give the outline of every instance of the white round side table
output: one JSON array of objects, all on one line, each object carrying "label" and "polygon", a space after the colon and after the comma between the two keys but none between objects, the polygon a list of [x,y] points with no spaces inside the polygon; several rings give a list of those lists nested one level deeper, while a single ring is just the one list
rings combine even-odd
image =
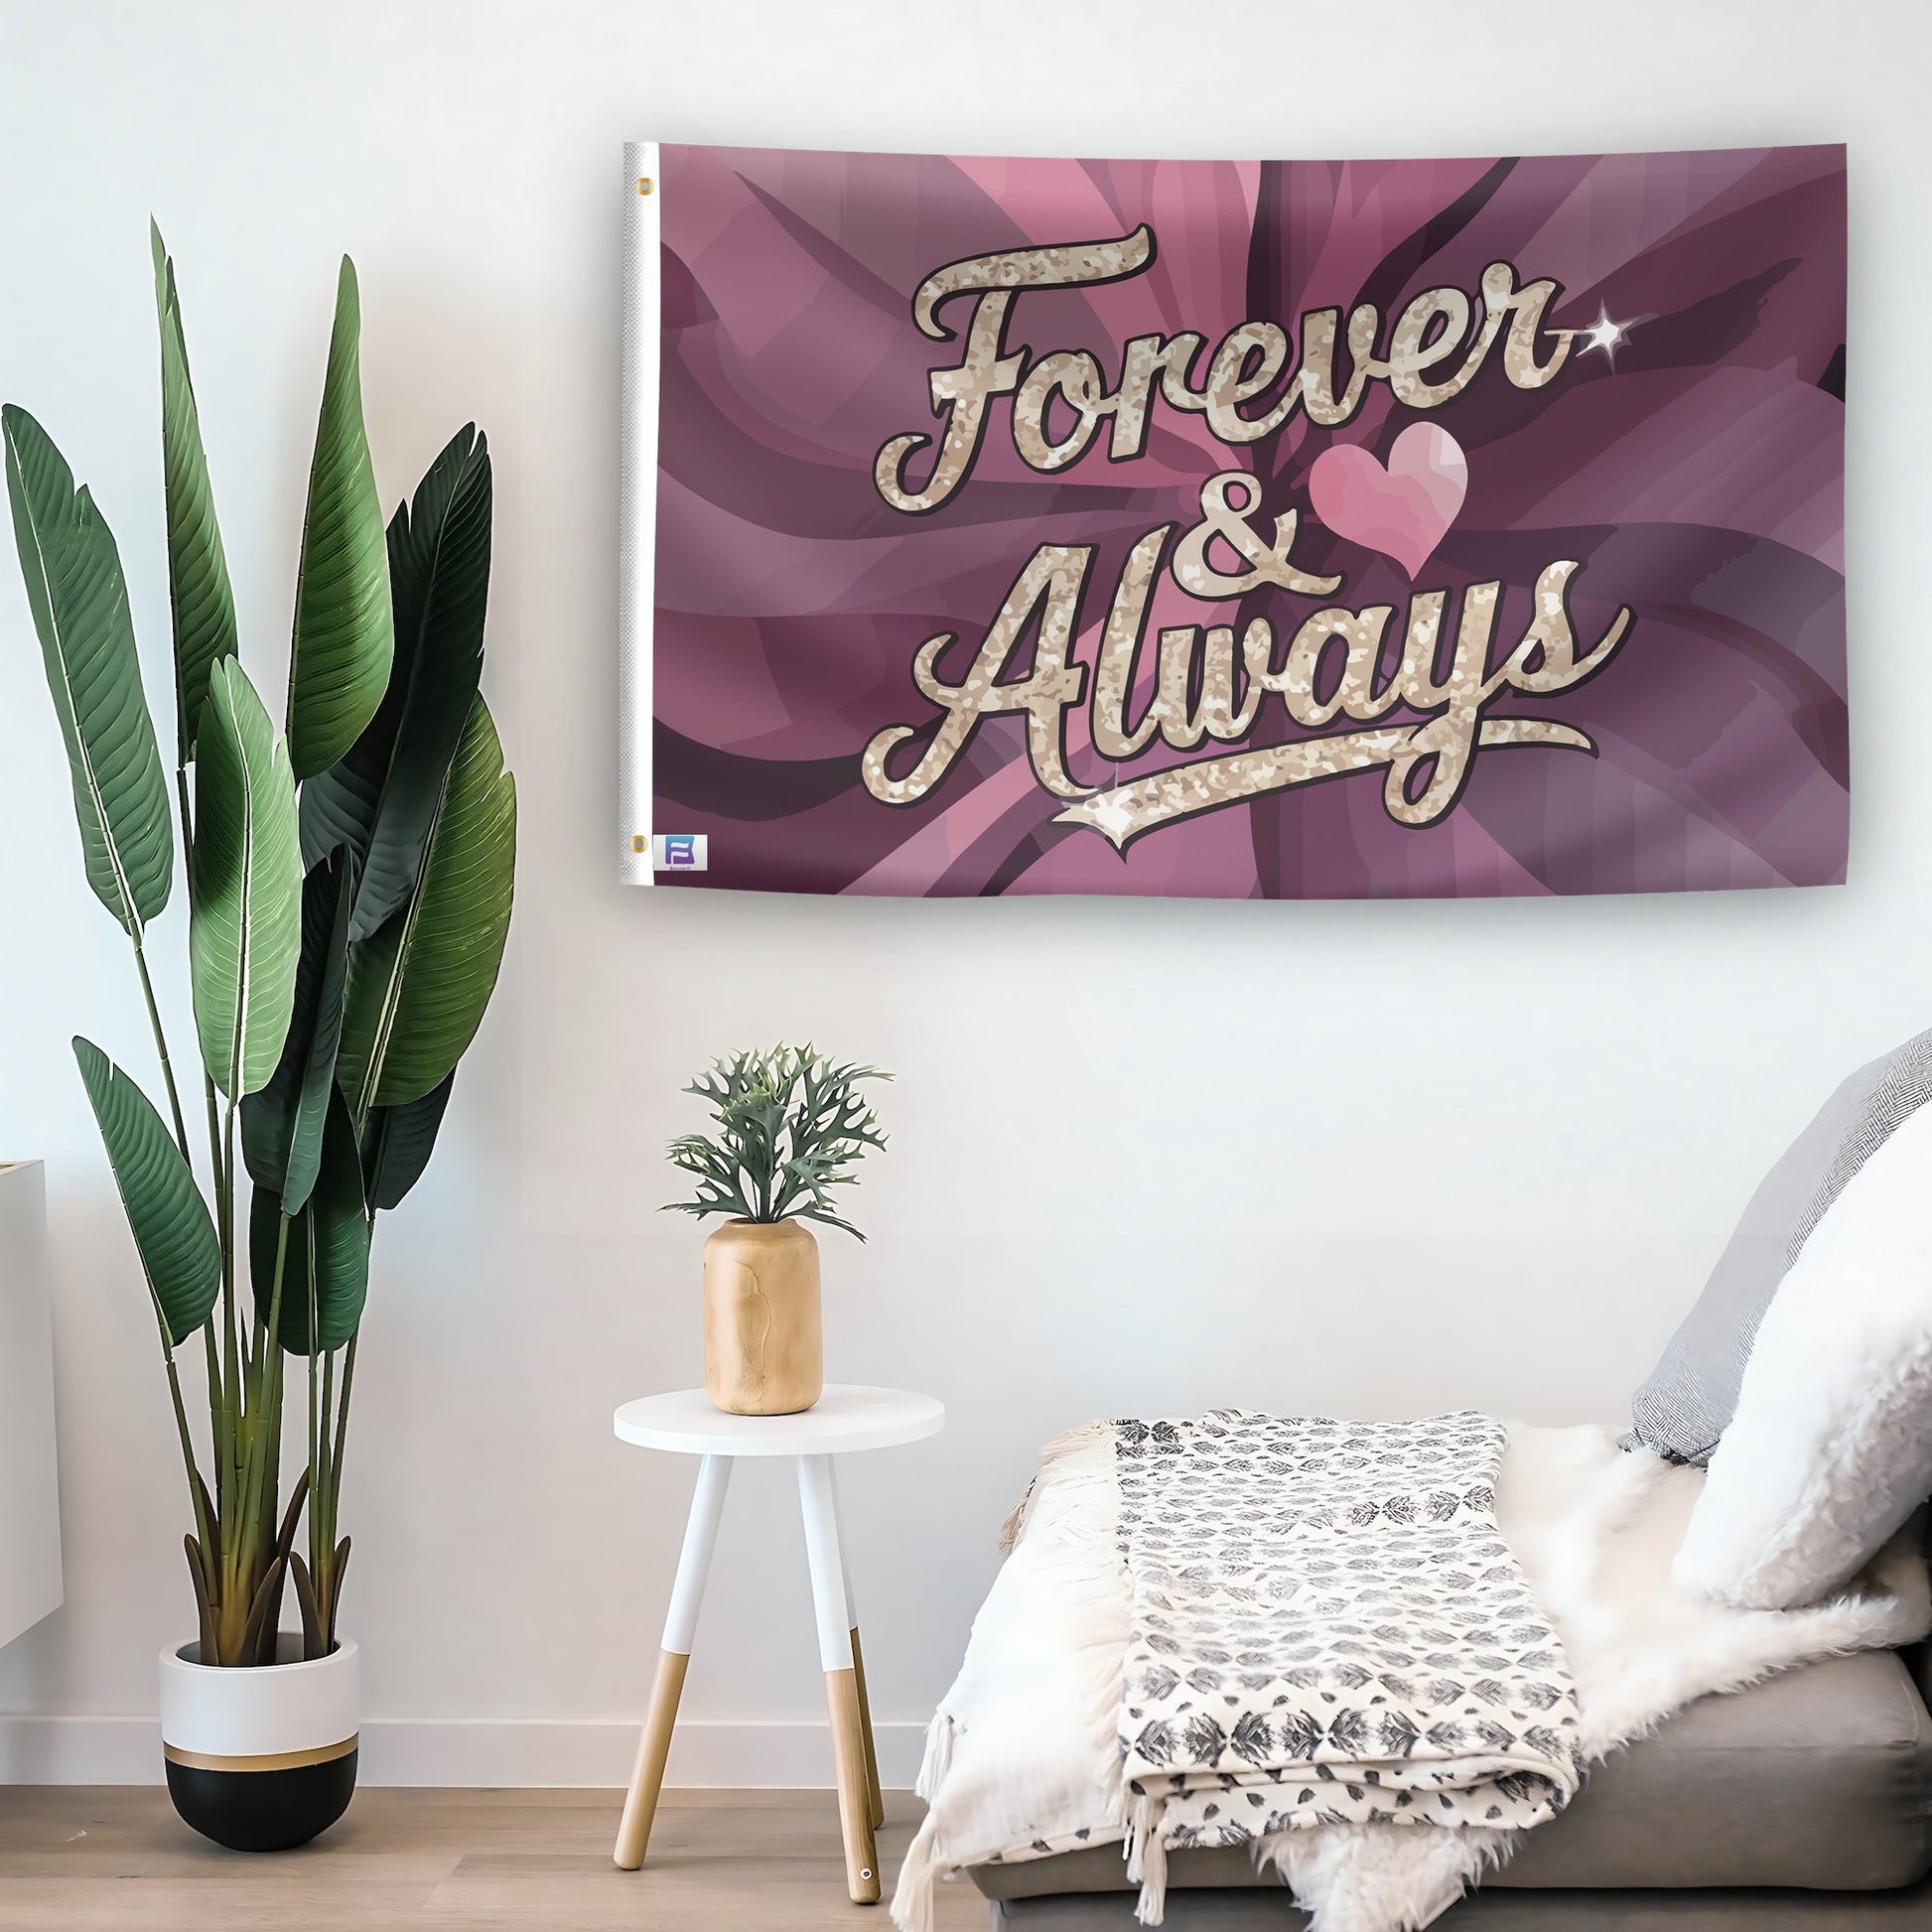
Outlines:
[{"label": "white round side table", "polygon": [[881,1890],[875,1835],[884,1815],[857,1619],[839,1533],[834,1457],[843,1453],[904,1445],[936,1435],[944,1426],[944,1405],[924,1394],[862,1386],[828,1385],[812,1410],[784,1416],[740,1417],[716,1410],[702,1388],[649,1396],[621,1405],[614,1415],[615,1434],[625,1443],[703,1457],[682,1546],[649,1704],[613,1856],[618,1866],[633,1870],[644,1861],[704,1589],[734,1461],[741,1456],[791,1457],[795,1462],[819,1645],[830,1711],[849,1894],[856,1903],[878,1902]]}]

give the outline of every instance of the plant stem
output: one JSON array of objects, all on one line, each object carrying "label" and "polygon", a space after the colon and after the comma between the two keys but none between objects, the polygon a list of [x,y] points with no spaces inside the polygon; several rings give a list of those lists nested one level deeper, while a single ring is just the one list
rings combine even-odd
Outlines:
[{"label": "plant stem", "polygon": [[[348,1409],[354,1369],[358,1335],[351,1335],[345,1351],[343,1380],[338,1404],[336,1443],[332,1462],[332,1480],[339,1486],[347,1427]],[[332,1514],[335,1499],[332,1495]]]},{"label": "plant stem", "polygon": [[206,1584],[212,1585],[208,1569],[215,1548],[205,1504],[205,1487],[201,1478],[181,1387],[179,1372],[165,1321],[157,1303],[156,1312],[161,1324],[161,1343],[192,1509],[196,1522],[202,1572]]},{"label": "plant stem", "polygon": [[[272,1560],[275,1532],[273,1514],[274,1498],[267,1493],[270,1471],[275,1467],[279,1444],[278,1351],[265,1351],[240,1386],[246,1398],[240,1420],[240,1462],[237,1472],[235,1514],[238,1526],[231,1549],[223,1547],[222,1595],[216,1622],[222,1633],[222,1661],[239,1664],[256,1661],[241,1654],[242,1641],[257,1593]],[[286,1258],[288,1220],[284,1216],[278,1235],[275,1271],[270,1296],[271,1313],[277,1317]],[[264,1525],[264,1509],[271,1519]]]},{"label": "plant stem", "polygon": [[[258,1520],[264,1505],[263,1478],[279,1437],[280,1403],[272,1401],[282,1351],[266,1348],[254,1367],[253,1427],[249,1444],[250,1464],[247,1515],[251,1527]],[[290,1221],[286,1213],[280,1217],[270,1301],[269,1320],[274,1331],[279,1333],[279,1320]],[[267,1499],[272,1513],[273,1499]]]},{"label": "plant stem", "polygon": [[309,1520],[311,1535],[311,1574],[314,1569],[315,1527],[318,1509],[322,1506],[324,1474],[321,1458],[325,1440],[326,1426],[319,1406],[317,1352],[314,1346],[316,1301],[312,1291],[310,1303],[310,1349],[307,1360],[308,1398],[308,1463],[310,1478]]},{"label": "plant stem", "polygon": [[229,1101],[223,1130],[217,1127],[217,1106],[210,1078],[208,1101],[210,1134],[214,1144],[216,1199],[222,1274],[221,1417],[224,1454],[223,1550],[235,1552],[235,1564],[224,1564],[224,1577],[238,1577],[243,1543],[248,1540],[247,1493],[243,1475],[253,1432],[238,1350],[234,1314],[234,1282],[232,1162],[234,1103]]},{"label": "plant stem", "polygon": [[[207,1360],[207,1378],[216,1485],[216,1509],[226,1529],[233,1493],[231,1461],[235,1432],[232,1408],[233,1393],[226,1385],[221,1370],[212,1321],[204,1324]],[[217,1228],[220,1224],[223,1186],[219,1124],[216,1091],[211,1075],[204,1072],[204,1084],[209,1155],[215,1194]]]},{"label": "plant stem", "polygon": [[323,1371],[318,1416],[319,1474],[312,1476],[312,1499],[310,1515],[312,1576],[316,1584],[319,1601],[324,1609],[324,1636],[328,1634],[329,1561],[335,1545],[334,1530],[335,1517],[331,1448],[331,1419],[338,1400],[336,1393],[336,1359],[333,1351],[314,1350],[310,1357],[312,1373],[317,1353],[323,1353]]},{"label": "plant stem", "polygon": [[145,955],[143,940],[137,938],[132,947],[167,1092],[177,1143],[185,1161],[190,1159],[188,1139],[176,1081],[160,1013]]},{"label": "plant stem", "polygon": [[[207,1517],[200,1471],[187,1415],[173,1343],[165,1319],[157,1306],[161,1344],[205,1574],[218,1545]],[[175,1139],[184,1162],[192,1166],[192,1156],[178,1086],[159,1006],[145,954],[144,935],[133,939],[134,959],[168,1098]],[[217,1422],[211,1328],[205,1322],[203,1330],[207,1345],[210,1376],[210,1432],[218,1484],[220,1480],[222,1437]],[[178,768],[178,790],[185,846],[191,833],[185,770]]]},{"label": "plant stem", "polygon": [[[338,1618],[341,1576],[337,1565],[340,1486],[355,1358],[356,1336],[352,1334],[343,1352],[343,1375],[334,1406],[335,1437],[333,1451],[328,1455],[327,1498],[323,1517],[311,1516],[312,1532],[322,1525],[316,1540],[318,1561],[313,1567],[317,1580],[318,1596],[323,1609],[323,1637],[326,1648],[334,1645]],[[335,1357],[332,1352],[325,1372],[325,1417],[329,1407],[328,1385],[334,1374]]]},{"label": "plant stem", "polygon": [[186,761],[177,763],[176,775],[177,803],[182,832],[184,851],[192,862],[193,840],[193,817]]},{"label": "plant stem", "polygon": [[231,1388],[239,1386],[240,1361],[235,1311],[234,1212],[234,1127],[236,1104],[232,1098],[228,1099],[222,1125],[221,1179],[219,1187],[220,1243],[222,1267],[223,1348],[224,1379]]},{"label": "plant stem", "polygon": [[182,1393],[178,1368],[172,1348],[167,1345],[164,1336],[164,1358],[171,1396],[186,1472],[189,1478],[190,1497],[198,1533],[205,1555],[212,1548],[209,1525],[203,1505],[198,1465]]}]

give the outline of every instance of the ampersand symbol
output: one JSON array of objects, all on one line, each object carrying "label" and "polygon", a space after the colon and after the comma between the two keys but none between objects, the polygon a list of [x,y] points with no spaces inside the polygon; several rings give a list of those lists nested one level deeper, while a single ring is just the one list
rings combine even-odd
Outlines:
[{"label": "ampersand symbol", "polygon": [[[1298,531],[1299,511],[1292,509],[1277,516],[1272,547],[1245,520],[1260,503],[1260,487],[1252,476],[1238,470],[1215,474],[1203,484],[1200,494],[1202,520],[1180,538],[1170,569],[1175,583],[1184,593],[1207,602],[1238,597],[1265,582],[1308,596],[1326,596],[1342,585],[1342,576],[1311,576],[1293,565],[1290,555]],[[1249,568],[1238,574],[1225,574],[1208,563],[1208,545],[1219,536]]]}]

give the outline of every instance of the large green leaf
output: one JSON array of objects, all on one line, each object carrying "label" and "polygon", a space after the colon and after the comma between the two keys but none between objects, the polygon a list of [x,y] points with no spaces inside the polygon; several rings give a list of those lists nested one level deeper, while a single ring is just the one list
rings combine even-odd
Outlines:
[{"label": "large green leaf", "polygon": [[[303,1355],[342,1347],[355,1333],[367,1294],[369,1233],[354,1132],[340,1092],[334,1096],[323,1141],[319,1177],[306,1206],[291,1218],[283,1257],[278,1341],[288,1351]],[[250,1273],[259,1318],[266,1324],[271,1307],[283,1202],[273,1188],[257,1185],[252,1194],[250,1217]]]},{"label": "large green leaf", "polygon": [[490,559],[491,476],[486,441],[469,424],[444,448],[419,486],[413,504],[398,507],[387,532],[396,649],[387,690],[372,722],[341,761],[303,786],[302,819],[305,859],[310,863],[338,843],[346,843],[363,858],[350,936],[366,939],[400,907],[413,888],[449,768],[475,699],[481,674]]},{"label": "large green leaf", "polygon": [[363,1138],[364,1184],[371,1210],[394,1209],[422,1175],[430,1159],[456,1077],[453,1070],[439,1085],[421,1098],[401,1105],[374,1109]]},{"label": "large green leaf", "polygon": [[236,1100],[263,1087],[275,1071],[289,1029],[301,941],[302,882],[295,794],[287,754],[237,658],[215,663],[199,741],[196,782],[196,831],[192,858],[190,945],[195,1009],[204,1064],[221,1092]]},{"label": "large green leaf", "polygon": [[22,572],[66,748],[89,886],[134,939],[165,906],[172,885],[174,850],[168,791],[142,684],[124,579],[114,539],[85,488],[75,490],[70,470],[37,421],[24,410],[9,404],[0,413],[8,487]]},{"label": "large green leaf", "polygon": [[216,1301],[221,1279],[221,1252],[210,1215],[179,1147],[140,1087],[90,1042],[76,1035],[72,1046],[104,1143],[148,1285],[171,1346],[178,1345],[204,1324]]},{"label": "large green leaf", "polygon": [[163,454],[170,589],[176,670],[179,759],[184,764],[193,758],[212,664],[237,652],[236,619],[190,372],[173,268],[157,225],[150,223],[161,349]]},{"label": "large green leaf", "polygon": [[387,686],[394,648],[385,538],[363,422],[358,361],[359,304],[354,268],[345,256],[312,468],[299,570],[289,690],[288,739],[295,773],[305,779],[330,767],[349,750],[373,716]]},{"label": "large green leaf", "polygon": [[373,1106],[403,1104],[428,1094],[452,1072],[477,1032],[500,967],[513,895],[516,802],[513,776],[503,769],[500,743],[483,699],[477,697],[459,749],[424,858],[419,885],[405,907],[371,938],[352,947],[339,1078],[356,1118],[365,1122]]},{"label": "large green leaf", "polygon": [[353,894],[354,857],[341,850],[310,870],[303,884],[301,941],[291,1019],[281,1057],[268,1084],[245,1099],[242,1110],[243,1153],[249,1173],[257,1183],[276,1189],[291,1214],[305,1205],[318,1175],[329,1098],[333,1094],[346,976],[349,916]]}]

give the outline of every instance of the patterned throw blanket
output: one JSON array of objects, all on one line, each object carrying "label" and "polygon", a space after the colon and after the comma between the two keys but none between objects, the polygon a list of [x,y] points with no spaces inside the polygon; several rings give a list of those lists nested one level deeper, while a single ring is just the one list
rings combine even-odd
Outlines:
[{"label": "patterned throw blanket", "polygon": [[1121,1551],[1131,1602],[1118,1737],[1130,1800],[1129,1876],[1143,1885],[1142,1918],[1159,1923],[1169,1850],[1238,1844],[1307,1825],[1378,1821],[1523,1829],[1560,1813],[1582,1781],[1577,1699],[1562,1648],[1496,1523],[1494,1492],[1506,1436],[1501,1423],[1473,1412],[1409,1423],[1343,1423],[1221,1411],[1196,1421],[1112,1424]]}]

